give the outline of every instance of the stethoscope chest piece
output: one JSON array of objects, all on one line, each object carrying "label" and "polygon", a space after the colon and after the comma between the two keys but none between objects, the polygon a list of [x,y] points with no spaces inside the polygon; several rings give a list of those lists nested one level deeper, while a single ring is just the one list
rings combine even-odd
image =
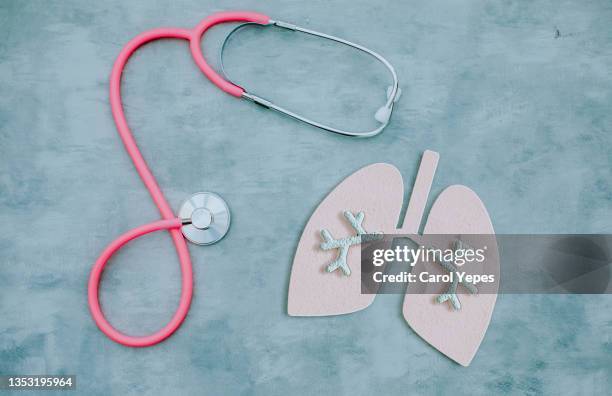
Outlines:
[{"label": "stethoscope chest piece", "polygon": [[216,243],[224,237],[228,231],[230,224],[230,213],[229,208],[225,202],[219,195],[209,192],[200,192],[193,195],[181,205],[179,212],[179,216],[183,221],[182,232],[186,239],[195,244],[202,245],[208,245]]}]

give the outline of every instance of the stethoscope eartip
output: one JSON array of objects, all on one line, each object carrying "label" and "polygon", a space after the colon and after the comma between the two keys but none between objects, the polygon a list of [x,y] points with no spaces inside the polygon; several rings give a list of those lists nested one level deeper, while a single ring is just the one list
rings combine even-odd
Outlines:
[{"label": "stethoscope eartip", "polygon": [[186,239],[195,244],[202,245],[211,245],[221,240],[228,232],[230,225],[230,211],[228,206],[224,200],[217,194],[210,192],[200,192],[193,195],[181,205],[178,215],[184,221],[181,230]]},{"label": "stethoscope eartip", "polygon": [[[397,87],[394,92],[394,86],[389,86],[387,89],[387,98],[388,102],[383,106],[379,108],[375,114],[374,118],[379,122],[386,125],[388,123],[391,116],[393,105],[395,103],[398,101],[402,93],[401,88]],[[393,100],[390,99],[393,94]]]}]

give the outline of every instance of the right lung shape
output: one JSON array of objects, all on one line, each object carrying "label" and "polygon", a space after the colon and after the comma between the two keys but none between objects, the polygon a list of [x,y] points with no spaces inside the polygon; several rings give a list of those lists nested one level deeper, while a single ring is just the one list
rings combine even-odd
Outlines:
[{"label": "right lung shape", "polygon": [[324,268],[336,258],[337,250],[322,251],[321,247],[321,229],[328,229],[333,237],[337,239],[353,235],[354,231],[343,216],[343,211],[364,212],[365,216],[363,226],[366,232],[393,232],[401,210],[403,195],[403,183],[401,174],[394,166],[383,163],[377,163],[362,168],[345,179],[329,194],[317,208],[309,220],[300,239],[294,258],[288,296],[288,314],[292,316],[322,316],[344,314],[361,310],[370,305],[376,294],[361,294],[360,245],[352,246],[349,250],[347,261],[351,269],[351,276],[346,276],[339,270],[329,273]]},{"label": "right lung shape", "polygon": [[[428,285],[425,290],[415,290],[424,284],[409,284],[402,309],[404,317],[413,330],[435,348],[463,366],[469,365],[486,333],[496,301],[499,283],[500,267],[498,249],[494,234],[493,226],[486,208],[474,191],[462,185],[454,185],[445,189],[435,201],[429,214],[424,230],[424,236],[431,235],[438,238],[440,234],[448,234],[447,247],[456,235],[461,235],[462,240],[470,245],[470,239],[474,241],[471,246],[488,246],[485,255],[486,259],[483,264],[466,264],[460,271],[484,274],[494,274],[496,281],[492,284],[477,286],[481,292],[475,295],[465,294],[458,294],[461,304],[461,309],[456,311],[449,307],[448,303],[435,303],[435,297],[446,290],[447,285]],[[412,268],[412,273],[418,274],[425,271],[431,274],[446,274],[439,264],[420,261]],[[464,286],[459,286],[458,292]]]}]

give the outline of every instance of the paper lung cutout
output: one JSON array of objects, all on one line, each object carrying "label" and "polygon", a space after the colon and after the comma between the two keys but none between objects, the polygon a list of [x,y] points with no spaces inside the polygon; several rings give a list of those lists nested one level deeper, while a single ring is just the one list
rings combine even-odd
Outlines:
[{"label": "paper lung cutout", "polygon": [[[461,310],[453,311],[448,304],[435,303],[434,296],[444,291],[439,285],[431,286],[434,290],[425,290],[425,295],[410,289],[421,285],[409,284],[403,307],[403,315],[412,329],[435,348],[463,366],[469,365],[486,333],[497,297],[497,281],[493,291],[489,290],[484,294],[470,295],[466,293],[459,296],[461,303]],[[485,206],[476,194],[469,188],[459,185],[454,185],[445,189],[436,200],[429,214],[423,234],[494,234],[494,230]],[[486,244],[487,248],[486,255],[487,274],[492,274],[499,280],[499,257],[496,243],[493,236]],[[412,273],[418,274],[424,270],[432,274],[442,274],[446,272],[437,264],[419,262],[412,268]],[[479,239],[482,244],[482,236]]]},{"label": "paper lung cutout", "polygon": [[336,250],[323,251],[320,247],[321,241],[321,229],[327,229],[336,239],[355,233],[343,215],[344,210],[367,213],[362,226],[370,232],[379,231],[386,232],[394,229],[401,210],[404,188],[401,174],[394,166],[382,163],[378,163],[364,167],[345,179],[331,192],[317,208],[308,222],[300,239],[294,260],[289,288],[288,303],[288,314],[292,316],[321,316],[351,313],[365,308],[371,304],[375,294],[361,294],[361,282],[360,251],[358,246],[351,248],[348,253],[347,262],[351,269],[351,276],[345,276],[339,271],[329,273],[325,270],[327,265],[336,259]]},{"label": "paper lung cutout", "polygon": [[[325,251],[320,249],[322,229],[328,229],[335,238],[342,238],[355,233],[344,217],[343,211],[365,212],[364,228],[371,232],[416,234],[419,229],[438,161],[438,153],[425,150],[416,178],[402,227],[396,229],[402,205],[404,189],[400,172],[392,165],[379,163],[364,167],[342,181],[319,205],[308,222],[300,239],[294,259],[288,294],[288,314],[292,316],[325,316],[352,313],[368,307],[374,300],[376,294],[361,294],[361,284],[360,251],[358,246],[349,250],[347,262],[352,272],[350,276],[345,276],[339,271],[329,273],[325,271],[326,266],[335,259],[337,252],[333,250]],[[432,290],[430,294],[406,294],[403,309],[404,316],[410,326],[429,343],[452,359],[463,365],[468,365],[477,351],[487,329],[496,299],[496,293],[471,296],[461,294],[462,306],[461,311],[454,311],[445,304],[435,304],[435,298],[442,290]],[[443,191],[433,205],[424,230],[425,234],[452,234],[471,233],[494,234],[489,216],[483,204],[475,193],[467,187],[456,185]],[[497,245],[493,242],[487,254],[487,261],[492,258],[499,273]],[[432,263],[418,263],[412,271],[419,272]],[[427,271],[443,273],[443,268],[429,266]]]}]

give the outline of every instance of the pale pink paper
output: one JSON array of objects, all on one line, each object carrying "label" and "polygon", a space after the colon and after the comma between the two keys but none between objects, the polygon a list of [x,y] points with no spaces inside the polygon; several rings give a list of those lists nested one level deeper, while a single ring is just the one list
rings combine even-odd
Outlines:
[{"label": "pale pink paper", "polygon": [[[417,290],[410,290],[416,285],[409,285],[408,292],[405,297],[403,308],[403,315],[412,329],[435,348],[463,366],[469,365],[479,347],[488,327],[498,294],[480,294],[476,295],[460,294],[461,309],[456,311],[451,309],[447,303],[438,304],[434,299],[441,291],[439,285],[434,286],[436,290],[419,290],[416,295]],[[424,234],[494,234],[494,230],[484,204],[472,190],[464,186],[456,185],[446,188],[433,204],[424,229]],[[487,244],[486,260],[487,272],[499,279],[499,254],[494,238],[490,238],[491,243]],[[417,274],[424,271],[435,274],[446,273],[438,264],[418,262],[411,272]],[[493,290],[497,291],[498,283]],[[431,294],[420,294],[423,291]]]},{"label": "pale pink paper", "polygon": [[[320,249],[320,231],[326,227],[337,240],[355,233],[342,214],[346,209],[356,213],[362,210],[366,215],[363,224],[367,232],[376,232],[414,234],[418,232],[439,158],[437,153],[425,150],[414,185],[402,227],[396,231],[396,224],[400,213],[403,197],[403,184],[400,172],[393,165],[379,163],[362,168],[341,182],[323,201],[316,210],[305,227],[295,255],[290,282],[288,300],[288,314],[294,316],[324,316],[350,313],[366,308],[375,299],[375,294],[361,294],[360,250],[356,245],[350,249],[347,260],[352,271],[351,276],[345,276],[339,271],[330,274],[325,271],[325,266],[335,259],[337,251],[324,251]],[[496,300],[496,294],[484,294],[475,296],[461,295],[462,307],[461,311],[454,311],[445,304],[436,304],[433,298],[444,290],[425,290],[425,294],[407,294],[404,302],[403,313],[410,326],[430,344],[460,364],[467,366],[476,352],[486,332]],[[495,234],[486,209],[476,194],[467,187],[458,185],[447,188],[434,203],[424,230],[425,234]],[[488,254],[495,276],[499,279],[499,260],[496,243],[491,243]],[[444,273],[440,266],[433,263],[418,263],[413,271],[417,274],[425,269],[433,273]]]},{"label": "pale pink paper", "polygon": [[336,258],[337,250],[324,251],[320,248],[321,240],[320,231],[327,228],[334,238],[338,239],[356,234],[343,215],[343,211],[365,212],[363,227],[368,232],[386,232],[394,229],[401,210],[404,188],[401,174],[393,165],[378,163],[364,167],[345,179],[329,194],[317,208],[308,222],[300,239],[293,264],[288,296],[288,314],[292,316],[323,316],[349,313],[364,309],[372,303],[376,294],[361,294],[360,246],[351,247],[348,254],[347,261],[352,272],[349,277],[338,270],[328,274],[324,268]]}]

